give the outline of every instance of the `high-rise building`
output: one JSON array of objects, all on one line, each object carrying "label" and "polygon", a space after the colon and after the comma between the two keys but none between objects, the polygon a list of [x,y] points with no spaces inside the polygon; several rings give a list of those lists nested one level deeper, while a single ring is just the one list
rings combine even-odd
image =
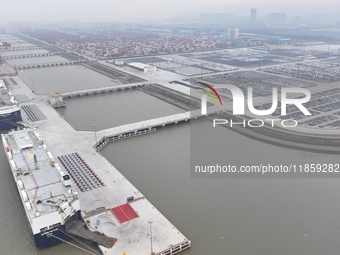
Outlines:
[{"label": "high-rise building", "polygon": [[294,19],[295,24],[296,23],[300,23],[301,19],[301,16],[295,16]]},{"label": "high-rise building", "polygon": [[256,18],[257,10],[255,8],[251,8],[251,13],[250,20],[253,24],[256,20]]},{"label": "high-rise building", "polygon": [[211,18],[209,13],[200,13],[199,16],[199,20],[202,22],[208,22],[212,19]]},{"label": "high-rise building", "polygon": [[238,38],[239,34],[239,28],[228,28],[228,36],[229,38],[234,40]]},{"label": "high-rise building", "polygon": [[228,13],[201,13],[200,12],[199,17],[200,22],[209,23],[220,23],[227,22],[231,21],[232,16]]},{"label": "high-rise building", "polygon": [[212,15],[211,13],[212,21],[217,22],[228,22],[229,20],[229,14],[227,13],[213,13]]},{"label": "high-rise building", "polygon": [[285,22],[286,18],[286,13],[272,13],[271,16],[271,22]]}]

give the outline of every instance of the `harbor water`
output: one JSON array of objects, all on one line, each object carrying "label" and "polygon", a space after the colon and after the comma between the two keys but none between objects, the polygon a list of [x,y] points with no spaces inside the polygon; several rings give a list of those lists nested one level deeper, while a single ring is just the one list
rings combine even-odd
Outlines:
[{"label": "harbor water", "polygon": [[[78,130],[93,130],[94,128],[93,124],[96,124],[96,130],[101,130],[145,120],[169,115],[177,113],[184,112],[181,108],[175,107],[156,98],[144,93],[138,89],[127,89],[127,90],[80,97],[76,99],[73,98],[65,100],[66,104],[66,107],[56,108],[73,127]],[[103,136],[106,135],[102,132],[98,134]],[[83,118],[78,118],[78,116],[83,116]],[[72,120],[77,119],[77,121]]]},{"label": "harbor water", "polygon": [[[72,65],[69,66],[45,67],[21,70],[18,72],[18,76],[36,93],[34,94],[45,95],[50,92],[57,92],[62,93],[90,89],[108,87],[119,85],[117,82],[107,77],[97,73],[82,66],[78,65]],[[52,57],[43,57],[44,60]]]},{"label": "harbor water", "polygon": [[[339,179],[305,179],[273,178],[269,179],[249,178],[242,179],[234,178],[190,178],[189,170],[190,162],[190,154],[189,145],[190,129],[189,124],[181,124],[160,129],[156,133],[122,141],[112,142],[101,152],[109,160],[176,226],[192,241],[192,248],[182,254],[204,255],[209,254],[301,254],[305,255],[316,254],[336,254],[339,248],[337,240],[340,229],[338,222],[338,215],[340,208],[336,202],[340,197]],[[298,157],[306,159],[323,156],[276,147],[243,137],[229,130],[224,129],[226,140],[237,141],[241,144],[245,145],[240,153],[245,156],[255,152],[250,149],[255,146],[262,148],[254,155],[262,160],[264,155],[270,155],[273,151],[285,156],[285,163]],[[335,156],[324,155],[333,160]],[[236,163],[234,158],[230,158],[231,162]],[[205,125],[201,123],[190,123],[197,125]],[[228,144],[226,148],[228,153]]]}]

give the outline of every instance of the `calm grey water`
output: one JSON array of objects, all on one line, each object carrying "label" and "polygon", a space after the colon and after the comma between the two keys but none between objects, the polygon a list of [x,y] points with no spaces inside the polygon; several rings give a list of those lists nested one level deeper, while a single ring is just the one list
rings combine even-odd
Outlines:
[{"label": "calm grey water", "polygon": [[[209,254],[245,254],[250,255],[279,254],[299,254],[304,255],[339,254],[340,248],[339,238],[340,228],[339,217],[340,179],[218,179],[208,179],[190,178],[189,166],[190,150],[190,125],[186,123],[158,129],[155,133],[109,144],[101,153],[119,170],[184,234],[192,241],[192,248],[182,254],[204,255]],[[4,152],[0,148],[0,238],[0,255],[30,254],[49,255],[64,254],[77,255],[85,253],[66,244],[42,250],[36,250]],[[69,100],[67,109],[63,112],[73,126],[81,127],[87,123],[100,125],[100,119],[116,120],[118,124],[125,122],[115,112],[122,112],[121,116],[129,116],[127,121],[137,121],[141,118],[150,118],[148,106],[161,111],[178,112],[177,108],[156,100],[149,104],[151,99],[146,95],[132,92],[133,102],[138,102],[134,109],[124,104],[129,94],[94,96]],[[249,139],[225,129],[225,139],[236,140],[241,144],[248,145],[241,148],[244,155],[254,154],[260,158],[272,151],[284,155],[287,162],[298,156],[307,159],[314,155],[277,147]],[[93,114],[89,114],[88,108],[93,105],[98,105],[101,118],[95,119]],[[49,78],[45,78],[46,89],[54,88],[59,80],[54,81],[49,88]],[[205,125],[205,121],[196,121],[194,125]],[[105,101],[105,107],[101,106],[99,101]],[[103,121],[103,127],[111,123]],[[249,148],[259,148],[255,152]]]},{"label": "calm grey water", "polygon": [[[117,82],[107,77],[79,65],[73,65],[71,66],[45,67],[26,69],[18,71],[18,76],[37,94],[43,94],[45,95],[50,92],[57,92],[61,93],[97,88],[107,87],[119,85]],[[43,62],[47,57],[42,57],[38,58],[32,58],[32,60],[41,59]],[[13,62],[18,62],[19,60],[14,59]]]},{"label": "calm grey water", "polygon": [[[85,96],[74,99],[65,99],[66,107],[59,108],[55,109],[61,113],[73,126],[76,130],[93,130],[94,128],[93,124],[96,124],[96,130],[101,130],[122,125],[154,118],[170,115],[181,112],[184,112],[184,110],[164,102],[137,89],[128,90],[115,92],[97,95]],[[82,115],[82,119],[78,117]]]},{"label": "calm grey water", "polygon": [[[186,235],[193,243],[192,249],[184,253],[197,255],[214,254],[252,254],[256,255],[271,254],[301,254],[305,255],[316,254],[338,254],[340,249],[338,239],[340,228],[338,215],[340,211],[339,201],[340,195],[339,179],[236,179],[232,178],[210,179],[190,178],[189,170],[190,160],[189,140],[190,134],[190,128],[187,123],[174,126],[163,128],[152,134],[109,144],[102,152],[104,156],[116,166],[162,213]],[[298,157],[322,157],[318,155],[280,148],[258,142],[241,136],[229,130],[224,129],[226,139],[237,140],[240,144],[249,145],[239,149],[239,153],[246,156],[254,153],[250,148],[256,146],[261,149],[255,154],[260,158],[274,151],[285,157],[285,161]],[[197,121],[193,125],[205,125],[205,122]],[[330,160],[336,157],[326,155]]]}]

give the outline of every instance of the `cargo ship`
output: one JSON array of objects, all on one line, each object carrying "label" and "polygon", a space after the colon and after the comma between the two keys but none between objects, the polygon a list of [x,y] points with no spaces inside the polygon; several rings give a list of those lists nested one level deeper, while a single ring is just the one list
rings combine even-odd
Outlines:
[{"label": "cargo ship", "polygon": [[15,123],[22,120],[20,109],[20,107],[18,103],[15,99],[13,95],[10,93],[5,85],[4,81],[0,79],[0,129],[3,130],[7,130],[17,126],[19,126]]},{"label": "cargo ship", "polygon": [[46,247],[54,245],[70,239],[70,235],[66,231],[67,227],[81,219],[80,210],[80,205],[77,191],[72,188],[70,176],[56,163],[51,152],[48,151],[46,146],[35,129],[23,129],[9,132],[8,134],[2,134],[2,142],[17,188],[25,213],[37,247]]}]

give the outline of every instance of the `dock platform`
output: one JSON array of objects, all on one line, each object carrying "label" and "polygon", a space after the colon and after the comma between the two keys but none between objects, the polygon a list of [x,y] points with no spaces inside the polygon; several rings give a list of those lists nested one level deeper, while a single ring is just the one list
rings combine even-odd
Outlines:
[{"label": "dock platform", "polygon": [[[89,131],[77,131],[58,114],[47,102],[47,96],[41,95],[34,95],[28,87],[23,84],[19,77],[12,77],[19,86],[14,86],[10,93],[17,94],[26,94],[47,118],[36,123],[37,131],[55,158],[74,153],[79,155],[98,178],[104,181],[104,186],[100,185],[90,190],[81,190],[72,178],[72,188],[76,189],[79,194],[80,204],[85,222],[90,230],[101,232],[107,236],[119,239],[111,249],[100,245],[99,246],[104,255],[123,254],[124,251],[128,255],[150,254],[167,255],[176,254],[190,247],[191,243],[170,221],[165,218],[139,190],[135,187],[109,162],[93,148],[95,141],[93,132]],[[112,209],[117,207],[121,207],[127,219],[122,220],[125,216],[117,216]],[[63,171],[67,172],[60,161],[56,160]],[[126,209],[126,203],[131,209]]]}]

